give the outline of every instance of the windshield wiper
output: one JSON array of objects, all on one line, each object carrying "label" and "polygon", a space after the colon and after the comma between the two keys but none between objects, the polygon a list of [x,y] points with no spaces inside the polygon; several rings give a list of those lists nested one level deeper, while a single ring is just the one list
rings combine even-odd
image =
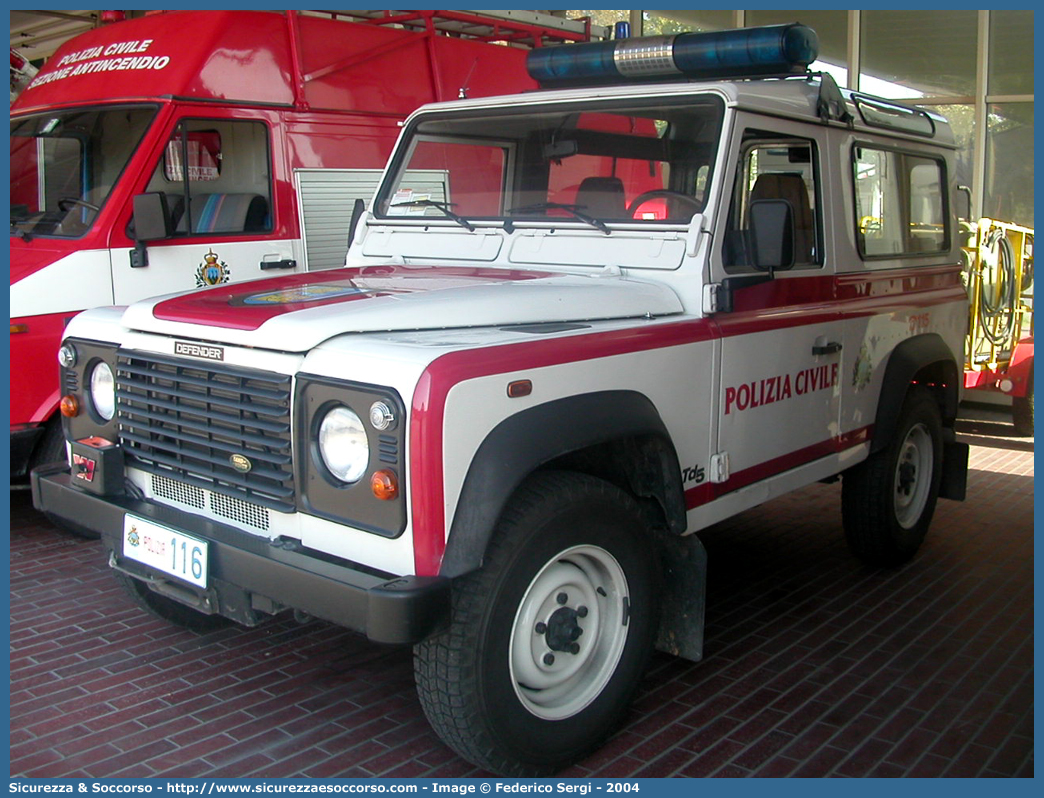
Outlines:
[{"label": "windshield wiper", "polygon": [[543,210],[563,210],[577,219],[593,226],[609,236],[611,229],[601,220],[590,216],[580,211],[583,206],[553,202],[542,202],[508,209],[509,214],[533,212]]},{"label": "windshield wiper", "polygon": [[17,228],[17,225],[23,223],[28,220],[12,220],[10,223],[10,234],[19,238],[25,241],[29,241],[32,239],[32,235],[29,231]]},{"label": "windshield wiper", "polygon": [[476,230],[475,226],[468,220],[452,211],[447,204],[427,199],[393,203],[389,205],[389,209],[396,207],[433,207],[442,212],[445,216],[471,232]]}]

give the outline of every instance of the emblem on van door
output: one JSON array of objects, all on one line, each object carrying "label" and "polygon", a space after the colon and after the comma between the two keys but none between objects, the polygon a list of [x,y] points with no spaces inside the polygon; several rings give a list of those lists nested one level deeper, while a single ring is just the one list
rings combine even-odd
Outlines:
[{"label": "emblem on van door", "polygon": [[237,471],[244,474],[248,472],[252,469],[252,463],[246,456],[237,453],[230,456],[229,461],[232,467]]},{"label": "emblem on van door", "polygon": [[200,264],[196,271],[196,288],[209,287],[227,283],[230,276],[230,270],[226,263],[219,260],[218,256],[210,249],[204,257],[204,262]]}]

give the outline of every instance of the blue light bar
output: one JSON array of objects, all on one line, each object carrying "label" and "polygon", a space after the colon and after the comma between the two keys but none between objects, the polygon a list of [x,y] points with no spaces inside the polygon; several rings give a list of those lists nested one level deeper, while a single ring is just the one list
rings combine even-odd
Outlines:
[{"label": "blue light bar", "polygon": [[818,39],[815,31],[801,23],[787,24],[710,32],[684,33],[673,36],[636,38],[531,49],[527,56],[527,68],[531,77],[543,86],[587,85],[682,77],[707,79],[802,73],[818,56]]}]

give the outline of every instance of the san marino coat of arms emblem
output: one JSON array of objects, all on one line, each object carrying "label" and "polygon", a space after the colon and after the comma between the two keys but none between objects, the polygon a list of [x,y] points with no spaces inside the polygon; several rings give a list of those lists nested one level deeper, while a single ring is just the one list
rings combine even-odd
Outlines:
[{"label": "san marino coat of arms emblem", "polygon": [[226,263],[220,261],[217,255],[211,249],[204,257],[204,262],[200,264],[196,271],[196,284],[197,288],[216,286],[228,282],[230,275],[230,270]]}]

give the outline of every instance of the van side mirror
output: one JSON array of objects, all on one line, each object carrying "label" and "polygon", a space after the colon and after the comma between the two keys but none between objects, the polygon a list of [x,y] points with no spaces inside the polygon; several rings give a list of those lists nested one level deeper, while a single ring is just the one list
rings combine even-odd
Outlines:
[{"label": "van side mirror", "polygon": [[795,227],[792,205],[785,199],[764,199],[752,201],[749,208],[749,238],[754,268],[771,274],[777,270],[787,270],[793,267],[795,260]]},{"label": "van side mirror", "polygon": [[145,242],[170,238],[173,232],[166,194],[162,192],[151,192],[133,196],[133,219],[134,237],[136,241],[135,248],[130,254],[131,268],[141,268],[148,265],[148,255]]},{"label": "van side mirror", "polygon": [[134,230],[136,241],[143,242],[165,239],[172,236],[171,219],[166,194],[162,192],[151,192],[137,195],[133,199],[133,208]]}]

